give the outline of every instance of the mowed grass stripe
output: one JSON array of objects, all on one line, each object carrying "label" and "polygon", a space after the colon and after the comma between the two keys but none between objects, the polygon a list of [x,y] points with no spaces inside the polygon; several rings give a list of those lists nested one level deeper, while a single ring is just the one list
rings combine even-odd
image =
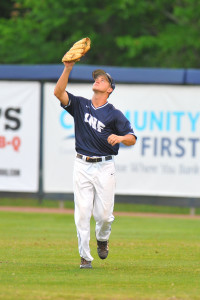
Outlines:
[{"label": "mowed grass stripe", "polygon": [[94,228],[95,224],[92,218],[91,223],[91,250],[94,258],[92,270],[79,270],[80,261],[73,215],[0,212],[0,299],[15,299],[19,300],[28,299],[134,299],[142,300],[171,299],[200,299],[200,220],[129,217],[117,216],[113,224],[110,240],[110,252],[107,260],[100,260],[97,254]]}]

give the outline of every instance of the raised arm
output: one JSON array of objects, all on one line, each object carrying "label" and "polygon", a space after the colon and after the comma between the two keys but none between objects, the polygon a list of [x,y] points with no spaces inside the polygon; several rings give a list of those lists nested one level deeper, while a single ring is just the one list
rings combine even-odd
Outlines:
[{"label": "raised arm", "polygon": [[74,62],[69,62],[71,63],[65,62],[64,63],[65,67],[62,74],[61,75],[55,87],[54,91],[54,95],[60,100],[63,105],[68,105],[69,100],[67,92],[65,90],[67,86],[69,77],[69,75],[74,65]]}]

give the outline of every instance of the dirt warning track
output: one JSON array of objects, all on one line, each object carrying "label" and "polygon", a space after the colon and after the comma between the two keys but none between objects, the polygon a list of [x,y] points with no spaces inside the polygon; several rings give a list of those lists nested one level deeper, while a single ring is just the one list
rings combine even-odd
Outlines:
[{"label": "dirt warning track", "polygon": [[[72,209],[58,208],[48,208],[28,207],[16,207],[4,206],[0,206],[0,211],[13,212],[35,213],[47,213],[66,214],[73,214],[74,210]],[[175,214],[155,213],[150,213],[130,212],[114,212],[115,217],[116,216],[122,216],[137,217],[141,217],[160,218],[167,218],[186,219],[199,219],[200,221],[200,215],[185,215]]]}]

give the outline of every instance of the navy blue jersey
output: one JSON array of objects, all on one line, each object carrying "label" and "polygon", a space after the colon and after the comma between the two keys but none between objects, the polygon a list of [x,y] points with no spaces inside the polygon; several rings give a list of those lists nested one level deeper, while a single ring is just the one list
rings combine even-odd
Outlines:
[{"label": "navy blue jersey", "polygon": [[69,99],[69,103],[66,107],[61,102],[61,106],[73,116],[75,125],[75,140],[76,142],[75,147],[77,152],[83,155],[90,156],[98,156],[117,155],[119,148],[119,143],[113,146],[108,143],[107,138],[112,134],[123,136],[127,134],[135,134],[128,119],[124,116],[122,112],[118,110],[111,104],[107,102],[107,103],[97,108],[92,105],[92,101],[82,97],[78,97],[68,93]]}]

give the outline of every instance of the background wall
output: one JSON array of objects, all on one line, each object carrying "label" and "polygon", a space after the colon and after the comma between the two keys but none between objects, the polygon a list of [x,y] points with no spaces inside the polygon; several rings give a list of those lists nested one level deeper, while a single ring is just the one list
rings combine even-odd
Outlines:
[{"label": "background wall", "polygon": [[[102,67],[116,79],[116,89],[109,100],[117,108],[123,111],[132,124],[138,139],[137,144],[131,148],[122,147],[116,160],[117,174],[116,195],[148,197],[181,197],[185,199],[200,198],[200,189],[198,184],[200,177],[200,165],[199,161],[200,149],[200,105],[199,70],[179,70],[159,69]],[[58,101],[53,94],[55,83],[63,69],[63,65],[33,66],[10,66],[0,66],[1,86],[1,130],[0,159],[1,173],[0,188],[1,192],[34,192],[44,195],[64,196],[73,193],[72,178],[73,161],[75,153],[73,119],[65,111],[61,109]],[[92,94],[91,85],[92,79],[91,72],[95,69],[103,66],[75,66],[70,76],[68,90],[76,95],[82,95],[91,99]],[[11,154],[11,146],[17,145],[16,138],[13,143],[15,130],[11,127],[15,126],[18,109],[21,113],[21,140],[19,149]],[[10,176],[12,169],[21,170],[20,175]],[[8,107],[12,107],[11,116],[7,113]],[[18,165],[18,168],[11,168],[10,165]]]}]

